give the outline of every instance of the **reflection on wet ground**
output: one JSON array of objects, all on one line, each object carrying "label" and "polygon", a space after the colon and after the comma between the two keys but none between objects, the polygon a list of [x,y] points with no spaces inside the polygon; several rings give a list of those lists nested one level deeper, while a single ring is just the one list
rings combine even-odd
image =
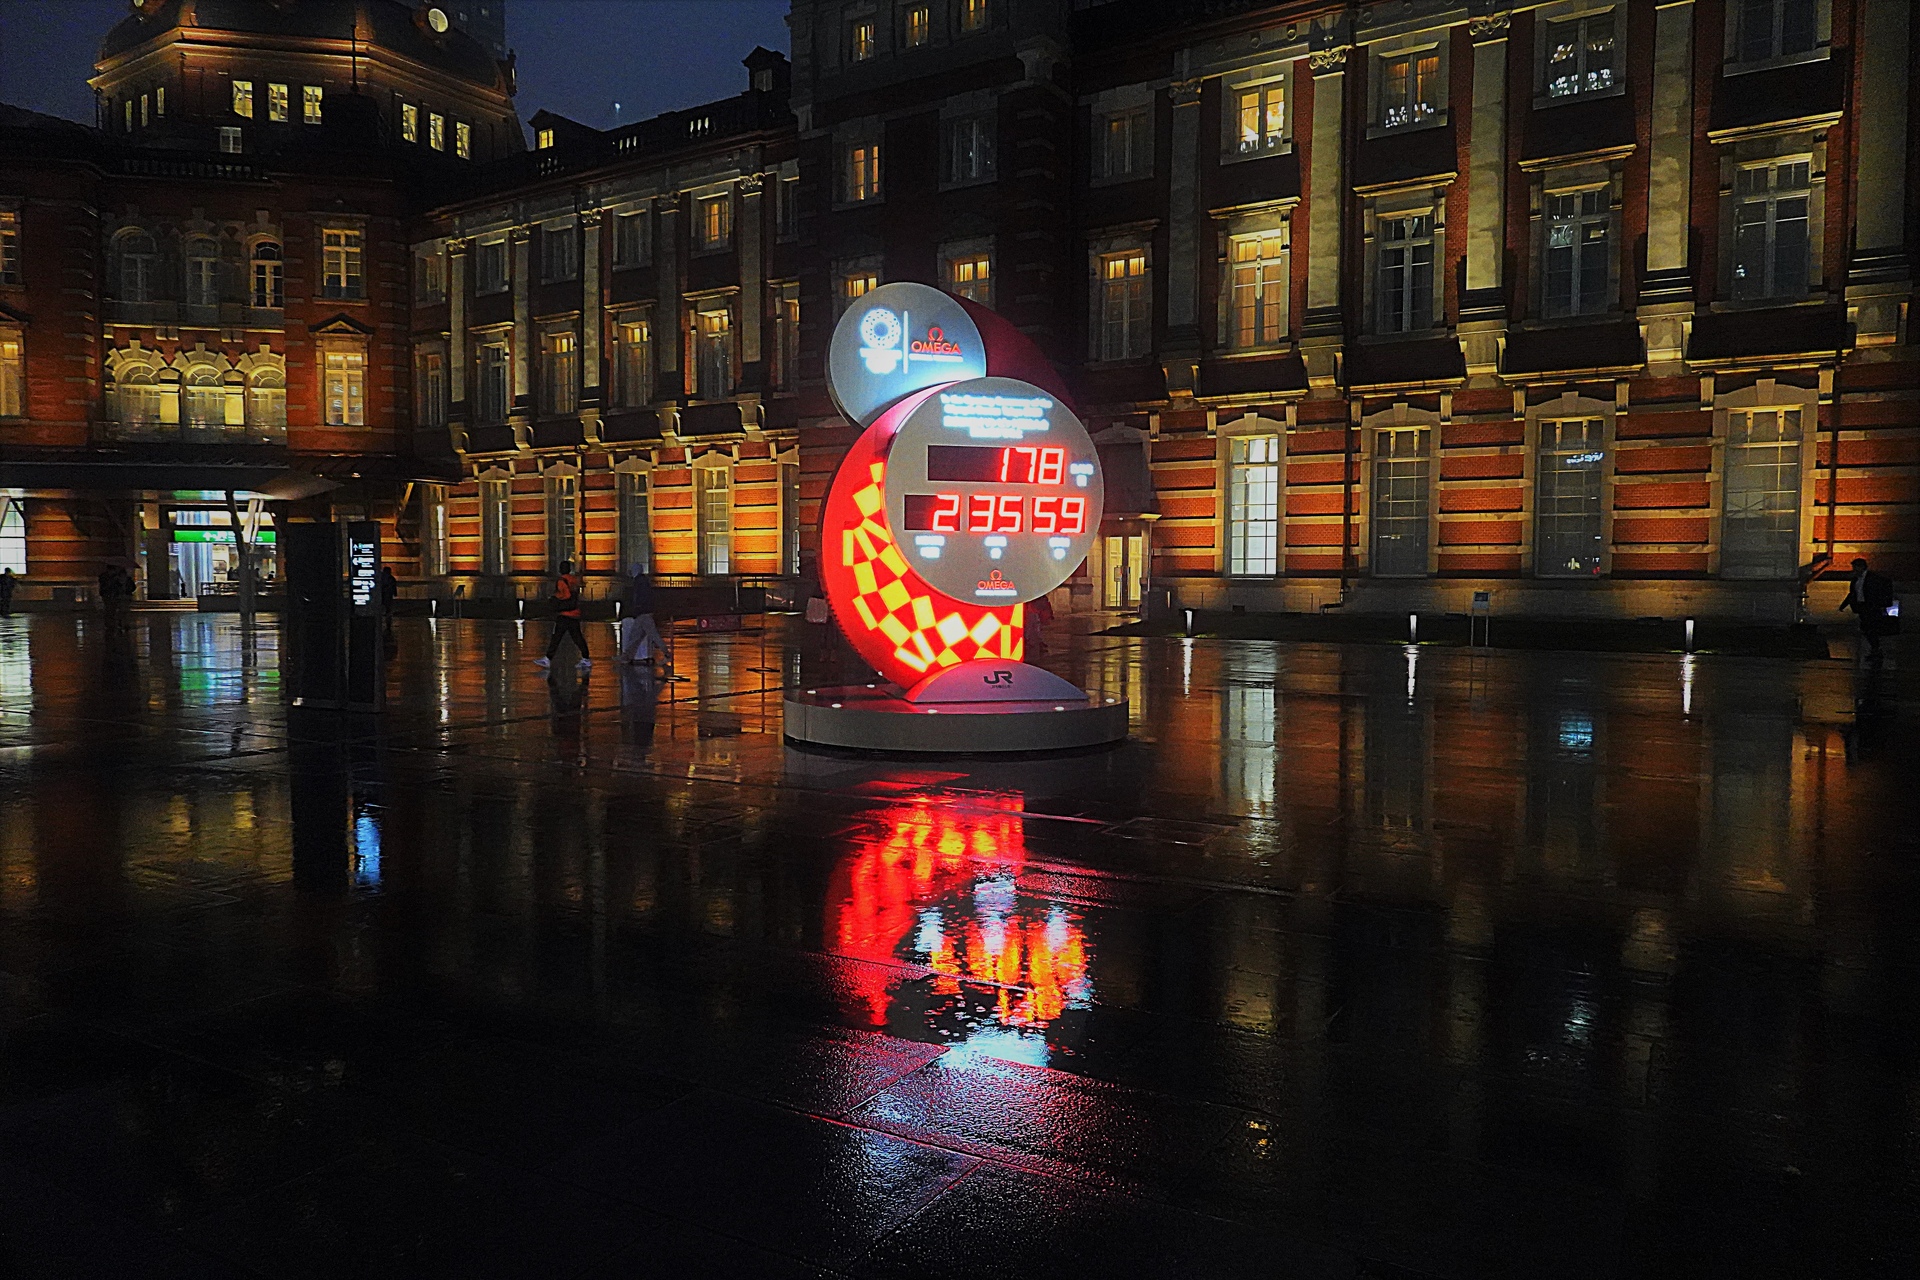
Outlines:
[{"label": "reflection on wet ground", "polygon": [[853,678],[803,625],[681,640],[675,680],[612,665],[548,682],[534,666],[542,624],[402,621],[380,718],[289,712],[279,697],[275,630],[191,615],[138,618],[132,638],[108,641],[90,618],[0,619],[0,1274],[293,1275],[401,1274],[1439,1276],[1914,1275],[1920,1190],[1920,898],[1916,898],[1913,684],[1906,672],[1752,660],[1083,638],[1055,645],[1061,673],[1132,701],[1134,741],[1073,759],[872,761],[785,748],[778,692],[786,682]]}]

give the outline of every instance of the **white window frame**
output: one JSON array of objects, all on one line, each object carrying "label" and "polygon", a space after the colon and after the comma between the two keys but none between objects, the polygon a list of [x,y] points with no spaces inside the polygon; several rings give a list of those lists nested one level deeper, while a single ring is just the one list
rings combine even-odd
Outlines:
[{"label": "white window frame", "polygon": [[652,500],[649,472],[636,462],[616,466],[616,530],[619,571],[624,579],[637,568],[648,573],[653,572],[652,519]]},{"label": "white window frame", "polygon": [[[1612,415],[1568,395],[1560,401],[1546,401],[1532,420],[1533,447],[1530,451],[1533,465],[1531,545],[1534,577],[1595,580],[1606,575],[1610,567],[1611,476],[1614,459]],[[1583,521],[1592,518],[1592,571],[1562,567],[1557,559],[1551,566],[1546,559],[1546,531],[1549,521]],[[1559,482],[1549,483],[1549,476],[1590,475],[1594,492],[1590,511],[1547,511],[1548,499],[1567,500],[1580,497],[1558,492]],[[1576,424],[1593,424],[1592,438],[1573,446],[1566,443],[1567,429]],[[1566,459],[1565,465],[1550,465],[1549,458]],[[1586,534],[1577,534],[1584,546]]]},{"label": "white window frame", "polygon": [[510,575],[513,571],[513,484],[509,476],[496,470],[483,475],[478,479],[478,494],[480,511],[482,575],[497,577]]},{"label": "white window frame", "polygon": [[651,207],[617,213],[614,220],[614,268],[618,270],[649,265],[652,258]]},{"label": "white window frame", "polygon": [[[1095,186],[1142,180],[1153,176],[1155,166],[1157,103],[1157,90],[1151,85],[1129,85],[1104,92],[1093,100],[1091,115],[1092,136],[1089,141],[1089,182]],[[1125,121],[1126,129],[1116,131],[1115,124]]]},{"label": "white window frame", "polygon": [[846,206],[880,203],[884,198],[884,151],[878,132],[846,139],[840,148],[840,166],[839,205]]},{"label": "white window frame", "polygon": [[[1372,318],[1371,332],[1384,336],[1406,336],[1430,331],[1439,324],[1444,302],[1440,260],[1444,253],[1445,233],[1440,220],[1443,202],[1436,199],[1413,207],[1374,211],[1369,220],[1369,299]],[[1403,322],[1392,323],[1388,307],[1389,273],[1397,271],[1404,275],[1408,294],[1407,314]],[[1387,226],[1425,220],[1424,234],[1410,234],[1402,239],[1389,240]],[[1426,272],[1426,313],[1415,312],[1421,266]],[[1403,263],[1393,264],[1389,256],[1404,249],[1413,255]],[[1417,250],[1424,246],[1427,251],[1425,264],[1420,263]]]},{"label": "white window frame", "polygon": [[1224,566],[1228,578],[1270,578],[1280,575],[1285,557],[1283,517],[1285,449],[1283,428],[1254,431],[1239,431],[1223,436],[1221,451],[1226,504]]},{"label": "white window frame", "polygon": [[[621,314],[615,318],[613,330],[614,350],[613,354],[614,398],[618,408],[632,410],[644,409],[655,397],[655,377],[651,313],[639,311]],[[636,331],[640,340],[635,341]]]},{"label": "white window frame", "polygon": [[[1268,67],[1233,77],[1222,83],[1222,163],[1264,158],[1289,153],[1292,149],[1292,117],[1293,103],[1290,67]],[[1260,97],[1256,134],[1250,142],[1243,134],[1243,96],[1257,93]],[[1269,130],[1270,96],[1278,94],[1281,117],[1277,133]]]},{"label": "white window frame", "polygon": [[693,487],[696,572],[702,576],[724,576],[733,573],[733,546],[734,521],[733,502],[734,480],[730,460],[715,454],[706,454],[693,463]]},{"label": "white window frame", "polygon": [[510,332],[504,329],[475,334],[474,421],[480,425],[498,425],[506,423],[511,415],[513,402],[512,343]]},{"label": "white window frame", "polygon": [[366,299],[364,267],[365,234],[360,228],[348,226],[323,227],[320,235],[322,251],[322,297],[331,300],[357,301]]},{"label": "white window frame", "polygon": [[[1094,325],[1091,358],[1108,363],[1144,358],[1153,352],[1154,272],[1150,245],[1143,243],[1120,243],[1092,251]],[[1112,274],[1112,265],[1123,262],[1127,264],[1123,275]],[[1135,258],[1140,263],[1138,272],[1132,269]],[[1133,282],[1124,286],[1115,283],[1121,280]]]},{"label": "white window frame", "polygon": [[[1560,183],[1549,180],[1540,194],[1540,230],[1538,234],[1538,315],[1544,319],[1571,319],[1603,314],[1612,309],[1618,296],[1620,209],[1613,180]],[[1586,260],[1585,248],[1592,243],[1589,234],[1596,226],[1603,231],[1603,261],[1597,268],[1600,278],[1597,300],[1587,305],[1589,272],[1594,269]],[[1551,293],[1555,253],[1570,251],[1570,292],[1561,298]],[[1569,244],[1556,246],[1555,239],[1564,231]],[[1580,207],[1592,199],[1602,206],[1594,210]],[[1574,201],[1571,211],[1562,210],[1562,201]]]},{"label": "white window frame", "polygon": [[302,122],[309,125],[318,125],[323,123],[324,101],[324,86],[302,85]]},{"label": "white window frame", "polygon": [[249,252],[249,282],[248,295],[251,306],[257,310],[284,309],[284,250],[277,240],[263,239],[252,243]]},{"label": "white window frame", "polygon": [[562,565],[569,564],[574,572],[583,572],[582,516],[583,494],[582,477],[578,470],[565,464],[556,464],[543,474],[544,547],[548,573],[553,576],[563,572]]},{"label": "white window frame", "polygon": [[[1448,122],[1449,70],[1449,40],[1446,33],[1427,32],[1382,42],[1369,47],[1370,109],[1367,136],[1374,137],[1389,133],[1403,133],[1444,126]],[[1410,60],[1406,98],[1400,102],[1388,102],[1390,87],[1389,66],[1403,59]],[[1417,68],[1422,56],[1434,56],[1433,91],[1428,99],[1416,99],[1414,91],[1418,83]],[[1416,116],[1412,114],[1416,103],[1429,107],[1428,114]],[[1409,113],[1405,119],[1394,119],[1393,112],[1403,110]]]},{"label": "white window frame", "polygon": [[549,328],[541,332],[539,351],[539,400],[541,417],[560,418],[577,414],[579,405],[581,346],[578,333],[569,326]]},{"label": "white window frame", "polygon": [[[1829,59],[1831,55],[1831,0],[1771,0],[1771,30],[1768,53],[1761,57],[1745,58],[1741,49],[1747,0],[1727,0],[1724,13],[1724,74],[1729,76]],[[1790,53],[1780,52],[1785,34],[1784,19],[1790,7],[1796,4],[1810,4],[1813,11],[1813,44],[1811,48]]]},{"label": "white window frame", "polygon": [[[1232,351],[1272,350],[1284,347],[1290,339],[1291,270],[1290,219],[1286,211],[1236,218],[1221,234],[1219,346]],[[1242,334],[1242,310],[1252,290],[1255,329],[1250,338]],[[1244,262],[1239,256],[1250,245],[1259,256]],[[1278,301],[1271,300],[1270,291],[1277,284]]]},{"label": "white window frame", "polygon": [[328,427],[363,427],[367,425],[366,412],[369,366],[366,344],[357,340],[329,338],[321,341],[319,354],[322,373],[322,421]]},{"label": "white window frame", "polygon": [[994,270],[994,240],[990,237],[979,237],[966,240],[947,242],[939,247],[940,285],[945,291],[991,308],[993,304]]},{"label": "white window frame", "polygon": [[[1364,461],[1368,571],[1371,576],[1391,578],[1417,578],[1431,575],[1435,542],[1435,480],[1439,421],[1437,415],[1400,404],[1364,418],[1361,424],[1370,451]],[[1383,539],[1404,536],[1409,532],[1418,535],[1417,565],[1383,568]],[[1390,510],[1388,503],[1417,503],[1417,516]]]},{"label": "white window frame", "polygon": [[[1725,296],[1732,303],[1792,302],[1803,300],[1813,293],[1819,281],[1820,250],[1817,229],[1823,229],[1819,207],[1824,185],[1816,180],[1818,158],[1810,154],[1789,154],[1737,162],[1728,201],[1727,261],[1728,285]],[[1779,240],[1781,203],[1794,200],[1804,201],[1804,263],[1800,289],[1783,293],[1780,283],[1781,249]],[[1743,296],[1740,230],[1744,212],[1757,206],[1761,212],[1762,252],[1759,287]],[[1806,185],[1786,188],[1777,185],[1777,172],[1792,165],[1806,167]],[[1768,174],[1766,191],[1757,197],[1740,190],[1749,175],[1764,171]]]},{"label": "white window frame", "polygon": [[944,117],[941,122],[941,188],[950,189],[993,183],[997,177],[997,116],[991,109]]},{"label": "white window frame", "polygon": [[0,286],[16,287],[23,284],[19,214],[16,209],[0,207]]},{"label": "white window frame", "polygon": [[[1626,5],[1615,0],[1565,0],[1558,4],[1545,6],[1535,11],[1534,89],[1536,109],[1621,95],[1625,92],[1625,60],[1628,13]],[[1557,94],[1550,79],[1554,27],[1570,23],[1578,39],[1574,59],[1575,86]],[[1609,18],[1613,24],[1611,54],[1605,84],[1591,85],[1589,23],[1600,18]]]}]

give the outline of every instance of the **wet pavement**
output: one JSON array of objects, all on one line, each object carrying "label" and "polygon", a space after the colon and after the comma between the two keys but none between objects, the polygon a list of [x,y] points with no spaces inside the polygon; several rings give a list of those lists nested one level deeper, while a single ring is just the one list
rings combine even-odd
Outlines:
[{"label": "wet pavement", "polygon": [[401,621],[383,716],[342,718],[282,705],[275,630],[204,615],[137,615],[131,637],[107,639],[95,618],[0,619],[0,1276],[1060,1276],[1909,1276],[1920,1272],[1920,838],[1915,835],[1916,679],[1823,662],[1081,637],[1056,643],[1056,670],[1132,703],[1134,741],[1069,759],[876,761],[785,748],[779,689],[840,675],[799,626],[681,640],[678,680],[658,681],[603,663],[583,684],[536,671],[542,623]]}]

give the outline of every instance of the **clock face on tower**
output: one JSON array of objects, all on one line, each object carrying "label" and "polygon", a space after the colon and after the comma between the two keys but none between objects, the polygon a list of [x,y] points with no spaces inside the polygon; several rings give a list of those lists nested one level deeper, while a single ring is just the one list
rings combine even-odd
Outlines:
[{"label": "clock face on tower", "polygon": [[449,29],[449,21],[447,15],[442,9],[435,7],[427,10],[427,22],[434,32],[443,34]]},{"label": "clock face on tower", "polygon": [[913,570],[935,589],[956,600],[982,605],[1011,605],[1036,598],[1063,583],[1085,558],[1101,521],[1103,494],[1096,449],[1082,423],[1060,401],[1026,382],[992,376],[953,383],[936,390],[902,421],[888,446],[884,485],[888,524]]}]

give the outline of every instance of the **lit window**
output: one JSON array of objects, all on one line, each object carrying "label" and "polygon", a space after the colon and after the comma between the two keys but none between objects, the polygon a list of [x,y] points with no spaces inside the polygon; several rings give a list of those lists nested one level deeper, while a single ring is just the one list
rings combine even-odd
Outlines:
[{"label": "lit window", "polygon": [[1230,296],[1232,315],[1231,344],[1237,349],[1250,349],[1278,344],[1286,337],[1288,270],[1285,234],[1277,232],[1236,237],[1230,242]]},{"label": "lit window", "polygon": [[541,268],[541,279],[547,283],[574,279],[577,275],[577,239],[574,226],[567,226],[542,228],[539,233]]},{"label": "lit window", "polygon": [[283,307],[283,260],[280,245],[271,241],[261,241],[253,247],[251,265],[251,306],[258,308],[274,309]]},{"label": "lit window", "polygon": [[429,126],[428,135],[429,145],[436,150],[445,151],[445,119],[441,114],[433,113],[429,115]]},{"label": "lit window", "polygon": [[1236,129],[1238,154],[1255,155],[1280,148],[1284,143],[1285,89],[1283,81],[1240,89],[1236,96]]},{"label": "lit window", "polygon": [[509,387],[509,352],[504,340],[479,343],[476,351],[477,365],[476,391],[478,421],[487,424],[498,424],[506,420],[511,399]]},{"label": "lit window", "polygon": [[1272,575],[1278,572],[1280,489],[1280,439],[1275,436],[1237,436],[1230,441],[1228,509],[1228,574],[1254,576]]},{"label": "lit window", "polygon": [[1375,436],[1372,534],[1373,538],[1372,572],[1382,576],[1424,576],[1428,571],[1429,513],[1429,428],[1381,430]]},{"label": "lit window", "polygon": [[732,523],[731,496],[731,475],[726,467],[709,465],[695,467],[695,506],[698,572],[704,575],[723,575],[730,572]]},{"label": "lit window", "polygon": [[1379,331],[1386,334],[1412,332],[1428,328],[1432,322],[1433,262],[1433,217],[1426,213],[1379,219],[1378,283],[1377,299]]},{"label": "lit window", "polygon": [[1104,256],[1100,261],[1100,299],[1101,313],[1099,358],[1107,360],[1127,359],[1145,355],[1149,349],[1149,308],[1150,294],[1145,250],[1132,250]]},{"label": "lit window", "polygon": [[928,5],[914,5],[906,10],[904,24],[904,43],[907,48],[918,48],[929,44],[931,32],[931,15]]},{"label": "lit window", "polygon": [[273,122],[286,122],[289,117],[290,94],[288,86],[284,84],[268,83],[268,119]]},{"label": "lit window", "polygon": [[1551,317],[1591,314],[1605,310],[1609,293],[1611,217],[1609,195],[1604,189],[1546,195],[1546,246],[1542,314]]},{"label": "lit window", "polygon": [[878,287],[877,273],[863,270],[845,275],[842,280],[841,297],[843,306],[856,300]]},{"label": "lit window", "polygon": [[1538,498],[1535,518],[1536,566],[1540,576],[1569,577],[1594,577],[1600,573],[1603,537],[1604,425],[1600,419],[1545,420],[1540,423]]},{"label": "lit window", "polygon": [[322,124],[323,87],[310,85],[303,86],[302,99],[302,115],[303,123],[310,124]]},{"label": "lit window", "polygon": [[1785,579],[1793,576],[1800,561],[1799,520],[1801,505],[1801,410],[1797,408],[1739,410],[1729,413],[1723,496],[1721,573],[1732,578]]},{"label": "lit window", "polygon": [[240,127],[234,126],[222,126],[219,130],[219,151],[226,154],[239,154],[243,151],[242,142],[242,131]]},{"label": "lit window", "polygon": [[286,394],[284,373],[279,369],[268,367],[254,371],[248,386],[247,424],[264,432],[284,431],[286,424]]},{"label": "lit window", "polygon": [[18,214],[10,210],[0,210],[0,285],[18,285],[22,284]]},{"label": "lit window", "polygon": [[156,425],[164,421],[177,422],[178,408],[177,393],[158,384],[152,367],[136,366],[123,369],[107,387],[109,415],[124,426],[142,427]]},{"label": "lit window", "polygon": [[25,389],[24,361],[22,343],[18,333],[13,331],[0,331],[0,417],[18,417],[24,415]]},{"label": "lit window", "polygon": [[1735,61],[1751,63],[1809,53],[1817,49],[1819,36],[1817,0],[1730,0],[1736,6]]},{"label": "lit window", "polygon": [[251,119],[254,115],[253,82],[235,79],[232,83],[232,109],[235,115]]},{"label": "lit window", "polygon": [[433,249],[415,255],[415,268],[416,290],[419,300],[426,303],[436,303],[446,300],[446,257],[439,249]]},{"label": "lit window", "polygon": [[417,143],[419,139],[419,108],[412,104],[401,104],[401,136],[406,143]]},{"label": "lit window", "polygon": [[491,478],[479,482],[482,535],[482,573],[492,576],[504,575],[511,570],[512,504],[511,481]]},{"label": "lit window", "polygon": [[733,393],[733,344],[730,309],[721,307],[698,312],[695,317],[696,395],[701,400],[721,400]]},{"label": "lit window", "polygon": [[142,129],[150,125],[150,94],[141,94],[139,101],[139,119]]},{"label": "lit window", "polygon": [[958,185],[993,179],[995,172],[993,117],[982,115],[944,121],[944,179],[950,185]]},{"label": "lit window", "polygon": [[422,484],[419,488],[421,504],[422,536],[422,570],[428,577],[444,576],[450,569],[450,536],[446,497],[446,485]]},{"label": "lit window", "polygon": [[959,15],[960,31],[969,33],[984,30],[987,24],[988,12],[988,0],[960,0]]},{"label": "lit window", "polygon": [[783,238],[791,238],[797,235],[799,210],[799,178],[795,176],[781,179],[776,188],[776,219],[777,235]]},{"label": "lit window", "polygon": [[953,258],[948,263],[948,292],[986,306],[991,306],[991,259],[988,253],[976,253]]},{"label": "lit window", "polygon": [[850,59],[855,62],[865,61],[873,57],[876,51],[876,30],[874,22],[870,19],[858,21],[852,24],[850,35]]},{"label": "lit window", "polygon": [[551,149],[555,143],[555,130],[551,128],[542,128],[537,131],[536,138],[536,149]]},{"label": "lit window", "polygon": [[625,320],[616,326],[615,339],[617,346],[614,356],[615,396],[620,408],[639,409],[648,405],[654,397],[650,325],[646,319]]},{"label": "lit window", "polygon": [[864,142],[849,147],[846,152],[844,180],[844,201],[854,203],[878,199],[881,193],[880,146],[874,142]]},{"label": "lit window", "polygon": [[702,247],[711,248],[727,245],[730,235],[730,201],[726,195],[701,198],[698,202],[697,217],[698,233]]},{"label": "lit window", "polygon": [[28,570],[26,526],[20,500],[0,495],[0,569],[10,569],[18,576],[24,576]]},{"label": "lit window", "polygon": [[546,333],[542,341],[540,378],[542,411],[549,416],[562,416],[576,413],[578,406],[579,357],[577,336],[570,330]]},{"label": "lit window", "polygon": [[614,254],[616,266],[627,267],[644,264],[649,259],[648,242],[648,220],[645,212],[620,215],[615,219]]},{"label": "lit window", "polygon": [[1108,115],[1099,122],[1099,136],[1096,140],[1100,176],[1112,179],[1143,176],[1148,170],[1151,144],[1149,129],[1149,114],[1144,107]]},{"label": "lit window", "polygon": [[334,299],[361,299],[364,295],[362,267],[363,234],[356,230],[323,230],[323,276],[322,297]]},{"label": "lit window", "polygon": [[325,423],[330,426],[360,426],[365,424],[365,354],[359,351],[329,350],[324,354],[324,371]]},{"label": "lit window", "polygon": [[156,118],[164,119],[166,112],[166,86],[158,86],[154,92],[154,108]]},{"label": "lit window", "polygon": [[222,427],[226,422],[226,397],[219,372],[210,366],[198,365],[191,369],[183,380],[184,408],[184,421],[187,426],[201,429]]},{"label": "lit window", "polygon": [[1736,175],[1732,275],[1732,295],[1735,300],[1786,299],[1805,297],[1809,285],[1810,160],[1797,158],[1743,168]]},{"label": "lit window", "polygon": [[624,471],[617,473],[617,514],[621,573],[627,574],[652,571],[650,518],[646,474]]},{"label": "lit window", "polygon": [[471,126],[464,122],[455,122],[455,150],[458,157],[464,159],[470,159],[472,150],[472,133]]},{"label": "lit window", "polygon": [[1545,90],[1548,97],[1561,98],[1606,91],[1615,85],[1616,40],[1614,12],[1605,12],[1548,24],[1545,40]]},{"label": "lit window", "polygon": [[133,98],[129,98],[123,103],[124,129],[127,133],[134,129],[134,120],[135,104]]},{"label": "lit window", "polygon": [[1382,59],[1380,70],[1380,127],[1388,129],[1420,125],[1436,118],[1439,110],[1439,52],[1428,50]]}]

